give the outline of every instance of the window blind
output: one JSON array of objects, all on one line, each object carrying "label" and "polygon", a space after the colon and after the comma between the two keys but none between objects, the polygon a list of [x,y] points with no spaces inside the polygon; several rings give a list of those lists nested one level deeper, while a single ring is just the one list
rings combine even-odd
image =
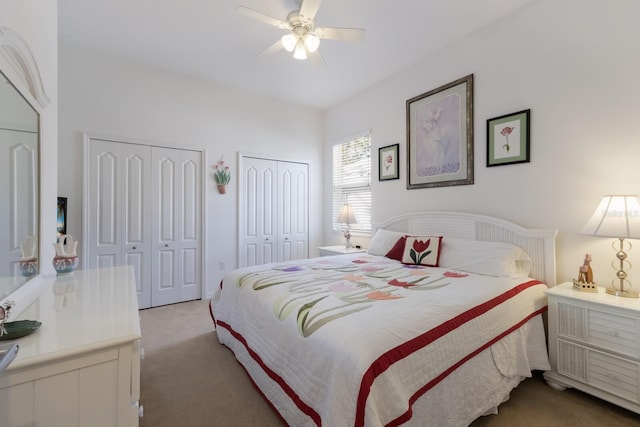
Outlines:
[{"label": "window blind", "polygon": [[334,231],[343,231],[346,225],[335,222],[342,206],[347,203],[351,205],[357,220],[357,224],[349,224],[350,230],[357,233],[371,233],[371,139],[370,135],[365,135],[343,143],[333,145],[333,192],[332,221]]}]

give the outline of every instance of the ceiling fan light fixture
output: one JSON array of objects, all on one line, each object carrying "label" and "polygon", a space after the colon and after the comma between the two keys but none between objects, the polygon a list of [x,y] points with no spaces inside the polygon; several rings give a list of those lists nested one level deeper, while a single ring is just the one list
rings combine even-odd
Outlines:
[{"label": "ceiling fan light fixture", "polygon": [[307,59],[307,55],[306,48],[304,44],[300,39],[295,46],[295,48],[293,56],[294,58],[299,60],[303,60]]},{"label": "ceiling fan light fixture", "polygon": [[284,49],[289,52],[293,52],[296,47],[296,45],[298,42],[298,37],[292,33],[285,35],[281,39]]},{"label": "ceiling fan light fixture", "polygon": [[307,50],[311,53],[316,52],[319,46],[320,42],[320,38],[316,35],[313,33],[307,33],[304,37],[304,43],[306,47]]}]

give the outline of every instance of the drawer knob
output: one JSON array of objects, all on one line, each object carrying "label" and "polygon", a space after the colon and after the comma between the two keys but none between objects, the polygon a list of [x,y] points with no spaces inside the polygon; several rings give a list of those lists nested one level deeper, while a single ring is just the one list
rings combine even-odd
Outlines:
[{"label": "drawer knob", "polygon": [[615,374],[611,372],[607,372],[606,376],[610,379],[616,381],[618,380],[617,374],[616,376]]},{"label": "drawer knob", "polygon": [[617,337],[618,336],[618,332],[616,330],[610,329],[608,331],[607,329],[607,334],[613,337]]}]

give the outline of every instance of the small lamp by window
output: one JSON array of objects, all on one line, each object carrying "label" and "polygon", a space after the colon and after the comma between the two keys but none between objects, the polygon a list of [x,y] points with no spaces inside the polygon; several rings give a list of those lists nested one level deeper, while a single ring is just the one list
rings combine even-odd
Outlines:
[{"label": "small lamp by window", "polygon": [[341,209],[337,219],[336,220],[337,223],[342,223],[346,224],[346,228],[343,234],[345,238],[345,249],[347,250],[351,249],[352,245],[350,240],[351,236],[349,225],[352,224],[357,224],[358,222],[355,216],[352,206],[348,204],[344,204]]},{"label": "small lamp by window", "polygon": [[[603,198],[592,216],[583,228],[580,234],[618,238],[619,248],[615,247],[616,240],[612,244],[619,262],[616,274],[618,283],[616,287],[616,279],[612,280],[612,286],[607,288],[607,293],[618,296],[635,298],[639,296],[638,292],[625,288],[626,284],[630,288],[630,283],[627,279],[627,273],[625,269],[625,262],[627,269],[631,268],[631,263],[626,259],[625,244],[624,238],[640,239],[640,201],[637,196],[625,195],[608,195]],[[631,243],[627,241],[627,250],[631,248]]]}]

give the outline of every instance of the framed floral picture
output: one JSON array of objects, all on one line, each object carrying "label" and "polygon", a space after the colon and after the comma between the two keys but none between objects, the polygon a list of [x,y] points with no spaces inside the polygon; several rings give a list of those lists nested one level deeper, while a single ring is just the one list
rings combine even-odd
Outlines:
[{"label": "framed floral picture", "polygon": [[474,184],[473,163],[473,74],[466,76],[408,100],[406,104],[407,130],[407,189]]},{"label": "framed floral picture", "polygon": [[530,162],[530,109],[521,111],[505,115],[487,120],[487,167],[519,163]]},{"label": "framed floral picture", "polygon": [[379,148],[379,181],[392,180],[399,179],[399,169],[398,160],[399,144],[395,144]]}]

